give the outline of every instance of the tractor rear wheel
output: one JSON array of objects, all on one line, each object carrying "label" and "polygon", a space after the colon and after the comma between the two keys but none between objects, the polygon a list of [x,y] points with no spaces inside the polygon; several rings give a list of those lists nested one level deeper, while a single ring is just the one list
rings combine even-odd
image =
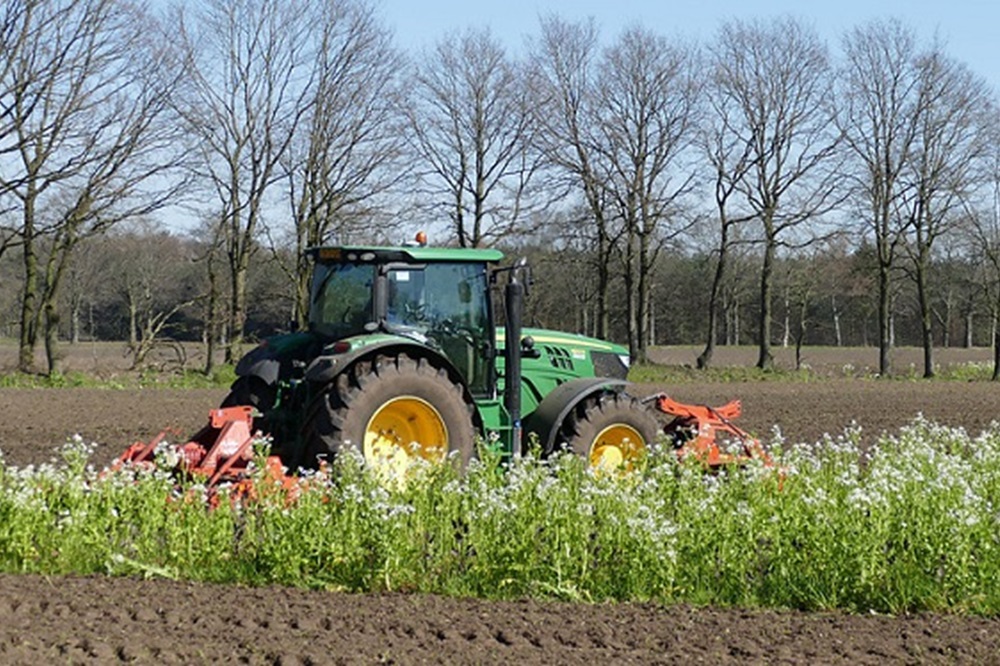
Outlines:
[{"label": "tractor rear wheel", "polygon": [[645,455],[650,444],[654,442],[658,434],[658,423],[640,401],[621,393],[605,393],[583,400],[567,418],[563,425],[562,434],[569,448],[584,459],[593,470],[610,473],[630,472]]},{"label": "tractor rear wheel", "polygon": [[474,449],[473,407],[465,400],[463,387],[452,380],[443,368],[437,368],[425,359],[415,360],[404,354],[394,356],[378,356],[372,361],[359,362],[337,377],[328,391],[321,395],[306,426],[307,466],[315,466],[320,459],[333,460],[341,451],[352,450],[361,452],[367,465],[373,467],[379,476],[400,478],[411,464],[419,460],[443,464],[452,454],[456,464],[464,468],[472,457]]},{"label": "tractor rear wheel", "polygon": [[251,406],[264,413],[270,410],[275,400],[275,389],[256,376],[244,376],[238,378],[232,385],[229,394],[222,400],[221,407],[242,406]]},{"label": "tractor rear wheel", "polygon": [[274,405],[276,398],[276,390],[274,386],[268,384],[257,376],[244,376],[238,378],[231,387],[230,393],[221,402],[220,407],[245,406],[250,406],[256,409],[259,415],[254,417],[252,428],[255,431],[259,430],[265,433],[269,433],[269,425],[267,419],[267,415]]}]

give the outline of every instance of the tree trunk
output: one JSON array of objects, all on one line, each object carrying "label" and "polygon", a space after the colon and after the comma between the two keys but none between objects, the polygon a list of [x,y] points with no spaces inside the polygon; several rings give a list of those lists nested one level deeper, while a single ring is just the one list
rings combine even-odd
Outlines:
[{"label": "tree trunk", "polygon": [[783,297],[784,312],[783,323],[782,348],[787,349],[790,343],[791,337],[791,324],[789,308],[790,310],[790,300],[788,287],[786,286]]},{"label": "tree trunk", "polygon": [[924,259],[922,256],[918,261],[916,268],[916,277],[920,317],[924,367],[923,378],[930,378],[934,377],[933,356],[932,315],[930,306],[926,274],[924,268]]},{"label": "tree trunk", "polygon": [[625,243],[626,249],[624,279],[626,295],[626,317],[628,332],[628,343],[631,362],[636,364],[640,359],[639,328],[637,318],[637,306],[636,299],[637,295],[636,280],[635,238],[628,238]]},{"label": "tree trunk", "polygon": [[38,261],[36,243],[34,235],[34,204],[33,187],[29,184],[29,195],[25,201],[22,257],[24,268],[24,280],[21,303],[18,370],[27,374],[34,371],[34,352],[37,339],[37,327],[36,306],[38,284]]},{"label": "tree trunk", "polygon": [[73,214],[65,221],[63,230],[58,234],[46,264],[45,287],[43,293],[43,303],[45,327],[45,343],[47,363],[47,373],[51,375],[58,372],[59,355],[58,350],[60,319],[58,300],[66,269],[77,241],[76,230],[84,223],[85,211],[83,216]]},{"label": "tree trunk", "polygon": [[889,377],[891,372],[891,304],[889,267],[880,261],[878,280],[878,324],[879,346],[879,377]]},{"label": "tree trunk", "polygon": [[609,307],[611,245],[602,222],[599,221],[598,238],[597,279],[597,308],[595,325],[598,339],[609,339],[610,322]]},{"label": "tree trunk", "polygon": [[219,336],[218,330],[219,326],[218,307],[218,285],[217,274],[214,264],[214,258],[210,255],[207,259],[207,269],[209,290],[206,308],[205,337],[206,354],[204,369],[204,374],[210,376],[214,371],[215,366],[216,346]]},{"label": "tree trunk", "polygon": [[129,349],[136,350],[139,340],[138,331],[138,304],[133,293],[129,292],[128,297],[129,323]]},{"label": "tree trunk", "polygon": [[229,321],[229,340],[226,350],[226,363],[231,364],[237,363],[242,353],[242,346],[246,315],[246,301],[247,257],[244,255],[234,268],[231,275],[232,279],[231,292],[231,306]]},{"label": "tree trunk", "polygon": [[775,249],[775,242],[773,234],[768,233],[766,239],[760,286],[760,314],[759,329],[760,333],[758,362],[756,367],[760,369],[768,369],[773,368],[774,362],[773,355],[771,351],[771,311],[773,271]]},{"label": "tree trunk", "polygon": [[74,298],[71,304],[70,335],[70,343],[73,345],[77,345],[80,341],[80,318],[81,298]]},{"label": "tree trunk", "polygon": [[637,328],[636,335],[638,346],[636,351],[638,363],[648,363],[649,311],[651,284],[651,275],[649,238],[647,233],[641,232],[638,237],[639,246],[637,256],[638,267],[636,304],[637,308],[636,315]]},{"label": "tree trunk", "polygon": [[729,346],[739,346],[741,343],[741,327],[740,304],[739,299],[733,298],[726,304],[727,320],[727,327],[726,344]]},{"label": "tree trunk", "polygon": [[653,298],[652,289],[650,289],[647,298],[648,299],[647,304],[648,320],[646,346],[648,348],[657,344],[656,329],[656,316],[655,299]]},{"label": "tree trunk", "polygon": [[697,357],[696,365],[698,369],[705,369],[710,366],[715,349],[718,320],[719,299],[725,273],[728,256],[728,225],[723,222],[720,240],[720,244],[717,263],[711,287],[707,313],[708,317],[706,346],[702,353]]},{"label": "tree trunk", "polygon": [[59,373],[58,335],[60,320],[57,303],[54,298],[47,298],[44,308],[45,316],[45,334],[44,339],[47,364],[47,373],[50,377]]},{"label": "tree trunk", "polygon": [[835,343],[838,348],[843,345],[840,315],[835,294],[831,298],[831,305],[833,316],[833,320],[835,335]]}]

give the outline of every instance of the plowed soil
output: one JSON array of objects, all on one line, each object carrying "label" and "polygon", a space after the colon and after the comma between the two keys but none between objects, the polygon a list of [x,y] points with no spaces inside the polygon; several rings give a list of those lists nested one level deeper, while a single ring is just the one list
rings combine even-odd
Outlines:
[{"label": "plowed soil", "polygon": [[[0,664],[98,663],[399,664],[424,663],[457,664],[752,663],[801,664],[1000,664],[1000,619],[934,615],[896,617],[624,604],[594,606],[526,601],[503,603],[413,595],[356,595],[271,588],[251,589],[157,580],[109,578],[49,578],[0,575]],[[640,393],[668,392],[681,401],[716,404],[741,397],[745,413],[738,423],[768,440],[775,425],[788,442],[816,442],[824,432],[838,433],[855,420],[867,438],[907,423],[918,414],[977,433],[1000,415],[1000,386],[984,383],[829,380],[812,383],[691,384],[637,387]],[[225,391],[54,389],[50,390],[0,390],[0,447],[8,465],[36,464],[52,459],[59,444],[76,432],[99,445],[93,462],[102,466],[132,441],[149,437],[168,425],[188,434],[202,424],[208,409],[217,404]]]}]

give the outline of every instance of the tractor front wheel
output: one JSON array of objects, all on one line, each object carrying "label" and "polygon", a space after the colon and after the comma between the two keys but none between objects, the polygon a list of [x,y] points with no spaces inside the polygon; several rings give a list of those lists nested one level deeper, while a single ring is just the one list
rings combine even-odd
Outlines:
[{"label": "tractor front wheel", "polygon": [[640,401],[621,393],[606,393],[583,400],[567,418],[562,430],[563,439],[572,451],[586,460],[589,466],[596,471],[607,473],[628,473],[645,456],[649,445],[657,438],[658,428],[656,420]]},{"label": "tractor front wheel", "polygon": [[353,450],[361,452],[367,465],[386,478],[401,478],[412,464],[421,460],[433,463],[443,463],[453,456],[455,463],[464,468],[474,453],[474,430],[471,405],[465,400],[462,386],[452,380],[444,369],[435,367],[425,359],[415,360],[404,354],[393,356],[379,356],[372,360],[357,363],[336,379],[330,389],[318,398],[319,402],[306,427],[306,437],[308,448],[307,464],[314,467],[320,459],[332,460],[343,451]]}]

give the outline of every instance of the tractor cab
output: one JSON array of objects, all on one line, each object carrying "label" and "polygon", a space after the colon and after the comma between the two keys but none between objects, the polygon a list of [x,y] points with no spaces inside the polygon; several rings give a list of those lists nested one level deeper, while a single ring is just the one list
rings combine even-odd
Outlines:
[{"label": "tractor cab", "polygon": [[499,251],[416,247],[399,248],[341,247],[310,250],[315,262],[309,316],[309,331],[332,341],[380,332],[410,339],[436,350],[448,359],[462,376],[472,396],[488,396],[494,392],[494,321],[489,292],[489,268],[503,257]]}]

